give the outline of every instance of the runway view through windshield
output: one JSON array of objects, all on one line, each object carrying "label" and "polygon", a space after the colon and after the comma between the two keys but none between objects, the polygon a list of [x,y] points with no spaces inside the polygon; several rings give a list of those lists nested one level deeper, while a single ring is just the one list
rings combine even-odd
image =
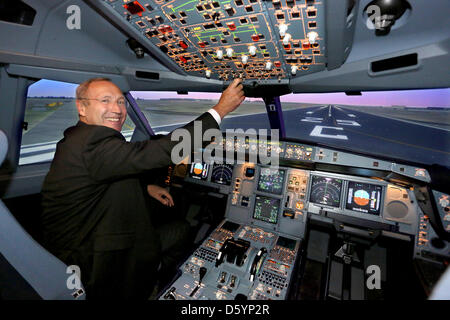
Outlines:
[{"label": "runway view through windshield", "polygon": [[[287,138],[293,138],[375,155],[386,156],[426,164],[439,164],[450,167],[450,108],[448,95],[442,99],[443,104],[439,106],[420,107],[404,106],[360,106],[290,102],[283,102],[281,98]],[[28,129],[23,131],[20,164],[27,164],[46,161],[50,161],[53,157],[57,142],[62,138],[64,130],[78,122],[78,117],[74,99],[65,97],[28,97],[25,120],[28,124]],[[210,94],[210,98],[193,98],[189,96],[149,99],[136,98],[138,104],[155,132],[165,134],[190,121],[213,106],[217,101],[219,94]],[[245,130],[250,129],[270,128],[264,104],[261,99],[247,99],[240,108],[228,116],[221,124],[221,130],[240,128]],[[134,128],[132,121],[128,118],[122,132],[127,140],[131,139]],[[300,101],[302,95],[296,95]],[[132,95],[139,97],[139,92]]]}]

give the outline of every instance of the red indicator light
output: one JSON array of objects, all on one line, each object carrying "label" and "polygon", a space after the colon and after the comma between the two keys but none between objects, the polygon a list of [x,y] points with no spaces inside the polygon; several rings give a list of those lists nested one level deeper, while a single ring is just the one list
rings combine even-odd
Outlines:
[{"label": "red indicator light", "polygon": [[184,49],[187,49],[188,47],[188,46],[184,41],[180,41],[179,44],[180,47]]},{"label": "red indicator light", "polygon": [[198,44],[201,48],[205,48],[206,45],[205,42],[198,42]]},{"label": "red indicator light", "polygon": [[307,50],[310,49],[310,43],[308,42],[303,42],[302,45],[303,50]]},{"label": "red indicator light", "polygon": [[158,27],[158,31],[161,33],[165,33],[163,34],[173,32],[173,30],[171,26],[165,25],[161,25],[163,26]]},{"label": "red indicator light", "polygon": [[254,34],[254,35],[251,36],[251,37],[254,42],[258,42],[260,38],[259,36]]},{"label": "red indicator light", "polygon": [[275,61],[274,64],[276,68],[282,67],[281,66],[281,62],[279,61]]},{"label": "red indicator light", "polygon": [[142,11],[143,13],[144,9],[141,4],[137,1],[133,1],[133,2],[123,5],[126,10],[131,14],[133,15],[137,14],[140,16],[142,16]]},{"label": "red indicator light", "polygon": [[284,46],[285,50],[290,50],[291,49],[291,45],[289,44],[285,45]]},{"label": "red indicator light", "polygon": [[186,58],[182,57],[180,57],[180,61],[183,63],[187,63],[187,62]]},{"label": "red indicator light", "polygon": [[236,30],[236,26],[234,22],[229,22],[228,24],[227,22],[227,27],[232,31]]}]

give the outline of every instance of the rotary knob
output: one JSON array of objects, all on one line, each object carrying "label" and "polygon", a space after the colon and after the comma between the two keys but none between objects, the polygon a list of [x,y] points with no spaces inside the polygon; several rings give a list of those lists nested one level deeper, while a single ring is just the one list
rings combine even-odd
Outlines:
[{"label": "rotary knob", "polygon": [[311,45],[313,45],[317,43],[318,35],[318,33],[316,32],[309,32],[307,36],[308,36],[308,39]]},{"label": "rotary knob", "polygon": [[289,45],[290,39],[291,41],[291,36],[290,34],[286,34],[283,39],[283,45]]},{"label": "rotary knob", "polygon": [[291,69],[291,73],[292,75],[296,75],[298,68],[297,66],[292,66]]},{"label": "rotary knob", "polygon": [[253,46],[251,46],[248,48],[249,52],[250,55],[252,56],[256,55],[256,50],[257,50],[255,46],[251,45]]},{"label": "rotary knob", "polygon": [[279,33],[281,37],[284,37],[288,28],[289,27],[285,24],[283,23],[279,25]]},{"label": "rotary knob", "polygon": [[450,203],[449,199],[447,198],[449,197],[441,197],[439,200],[439,202],[440,206],[444,208],[448,206]]}]

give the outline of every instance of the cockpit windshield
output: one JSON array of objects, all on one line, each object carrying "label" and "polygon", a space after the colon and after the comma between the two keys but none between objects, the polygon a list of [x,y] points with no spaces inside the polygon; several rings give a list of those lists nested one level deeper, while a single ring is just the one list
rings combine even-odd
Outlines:
[{"label": "cockpit windshield", "polygon": [[[450,167],[450,89],[435,89],[431,90],[365,92],[357,96],[349,96],[344,93],[314,94],[289,94],[281,97],[285,134],[286,139],[299,140],[361,153],[430,165],[439,164]],[[138,99],[138,103],[153,128],[158,132],[170,131],[206,111],[218,101],[220,95],[213,93],[190,93],[184,96],[168,92],[132,92],[133,96]],[[222,122],[221,127],[223,131],[227,129],[271,129],[265,104],[261,98],[247,98],[242,107],[231,114]]]},{"label": "cockpit windshield", "polygon": [[[344,93],[306,94],[291,94],[280,97],[283,118],[284,132],[280,137],[290,140],[297,140],[375,156],[414,162],[425,165],[439,164],[450,167],[450,99],[450,89],[371,92],[363,92],[362,95],[349,96]],[[23,130],[21,157],[21,164],[51,160],[57,142],[67,127],[76,123],[77,115],[74,99],[76,84],[41,80],[29,88],[25,120],[29,126]],[[175,92],[134,91],[130,92],[155,133],[165,134],[192,120],[215,105],[220,97],[220,93],[191,92],[186,95],[180,95]],[[222,131],[229,129],[271,129],[265,103],[261,98],[247,98],[241,106],[221,122]],[[129,141],[135,126],[129,117],[122,132]],[[49,135],[48,126],[54,128]]]}]

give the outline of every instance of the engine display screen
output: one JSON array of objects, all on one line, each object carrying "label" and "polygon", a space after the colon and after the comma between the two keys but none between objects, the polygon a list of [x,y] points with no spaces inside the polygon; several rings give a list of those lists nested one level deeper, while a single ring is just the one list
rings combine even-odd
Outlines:
[{"label": "engine display screen", "polygon": [[382,186],[364,183],[349,181],[348,188],[346,205],[346,209],[358,212],[361,212],[375,215],[379,215],[380,213],[382,189]]},{"label": "engine display screen", "polygon": [[208,176],[209,164],[203,163],[192,163],[190,171],[190,176],[193,178],[202,180],[206,180]]},{"label": "engine display screen", "polygon": [[342,185],[342,181],[341,179],[325,177],[317,176],[312,176],[312,181],[310,198],[310,202],[318,204],[326,205],[338,208],[340,207],[340,201]]},{"label": "engine display screen", "polygon": [[279,195],[282,193],[284,183],[285,179],[285,170],[280,170],[269,168],[261,168],[258,184],[258,190],[261,191]]},{"label": "engine display screen", "polygon": [[278,219],[278,213],[280,206],[280,200],[263,196],[256,196],[254,213],[253,218],[255,219],[274,224],[276,224]]}]

